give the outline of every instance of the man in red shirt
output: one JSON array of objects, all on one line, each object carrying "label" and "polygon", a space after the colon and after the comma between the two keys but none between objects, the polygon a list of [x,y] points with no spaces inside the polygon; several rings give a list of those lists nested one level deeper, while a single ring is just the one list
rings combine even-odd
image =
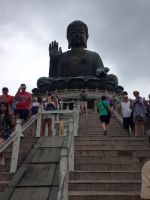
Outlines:
[{"label": "man in red shirt", "polygon": [[9,109],[9,114],[12,114],[12,106],[14,99],[14,97],[8,94],[9,91],[7,87],[3,87],[2,90],[2,95],[0,97],[0,102],[3,102],[7,104]]},{"label": "man in red shirt", "polygon": [[26,86],[25,84],[21,84],[15,96],[16,104],[15,115],[16,119],[18,118],[24,120],[24,122],[26,122],[28,118],[30,110],[31,102],[31,95],[30,93],[26,91]]}]

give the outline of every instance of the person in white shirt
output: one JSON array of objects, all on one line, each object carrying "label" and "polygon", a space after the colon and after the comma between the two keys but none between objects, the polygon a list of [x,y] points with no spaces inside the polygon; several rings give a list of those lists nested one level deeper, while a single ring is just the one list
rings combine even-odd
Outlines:
[{"label": "person in white shirt", "polygon": [[119,107],[119,111],[118,109],[119,113],[123,116],[123,127],[128,133],[130,136],[130,132],[129,128],[131,128],[132,134],[134,134],[134,124],[133,120],[131,116],[132,109],[130,107],[130,102],[127,95],[124,95],[123,97],[123,101],[121,103]]}]

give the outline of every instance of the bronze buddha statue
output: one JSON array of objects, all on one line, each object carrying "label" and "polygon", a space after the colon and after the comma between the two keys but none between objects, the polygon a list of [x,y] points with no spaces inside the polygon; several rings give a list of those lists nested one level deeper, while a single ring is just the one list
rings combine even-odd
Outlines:
[{"label": "bronze buddha statue", "polygon": [[[42,77],[37,81],[38,88],[42,88],[45,83],[48,90],[60,89],[71,88],[71,89],[76,88],[88,88],[109,89],[113,91],[116,86],[118,86],[118,78],[113,75],[107,75],[109,69],[103,65],[103,63],[98,53],[86,49],[87,47],[87,41],[89,36],[88,32],[88,28],[86,24],[81,21],[74,21],[68,25],[67,30],[67,34],[68,46],[69,50],[63,53],[60,46],[59,48],[58,42],[54,41],[49,44],[49,51],[50,61],[49,74],[49,78]],[[104,84],[105,85],[109,86],[108,88],[104,88]],[[49,86],[47,85],[49,81]]]}]

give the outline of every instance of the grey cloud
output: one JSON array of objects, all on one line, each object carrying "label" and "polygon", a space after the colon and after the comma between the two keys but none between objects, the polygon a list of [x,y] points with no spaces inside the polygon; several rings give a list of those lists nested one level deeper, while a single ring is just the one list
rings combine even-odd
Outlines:
[{"label": "grey cloud", "polygon": [[[63,50],[67,50],[66,29],[68,24],[72,21],[77,19],[82,20],[89,26],[89,35],[88,48],[98,52],[101,56],[105,64],[106,61],[110,61],[115,67],[120,84],[124,83],[126,79],[128,79],[127,84],[129,85],[138,79],[136,78],[148,80],[150,72],[149,65],[150,39],[149,40],[150,30],[149,24],[150,20],[150,1],[148,0],[92,0],[61,0],[63,1],[55,0],[26,0],[28,1],[20,0],[6,0],[0,2],[1,9],[0,16],[0,41],[10,39],[12,38],[20,32],[34,44],[37,49],[38,47],[41,54],[46,53],[43,57],[48,60],[48,43],[56,39],[59,43]],[[6,52],[2,46],[0,46],[0,59],[2,59]],[[37,59],[33,54],[33,59]],[[132,75],[136,73],[136,76]]]}]

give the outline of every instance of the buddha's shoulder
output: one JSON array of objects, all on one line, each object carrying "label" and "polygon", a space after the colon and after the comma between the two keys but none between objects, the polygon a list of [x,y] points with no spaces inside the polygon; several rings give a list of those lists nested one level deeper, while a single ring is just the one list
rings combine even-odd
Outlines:
[{"label": "buddha's shoulder", "polygon": [[99,54],[96,52],[89,50],[85,50],[87,55],[90,55],[95,57],[99,57]]}]

